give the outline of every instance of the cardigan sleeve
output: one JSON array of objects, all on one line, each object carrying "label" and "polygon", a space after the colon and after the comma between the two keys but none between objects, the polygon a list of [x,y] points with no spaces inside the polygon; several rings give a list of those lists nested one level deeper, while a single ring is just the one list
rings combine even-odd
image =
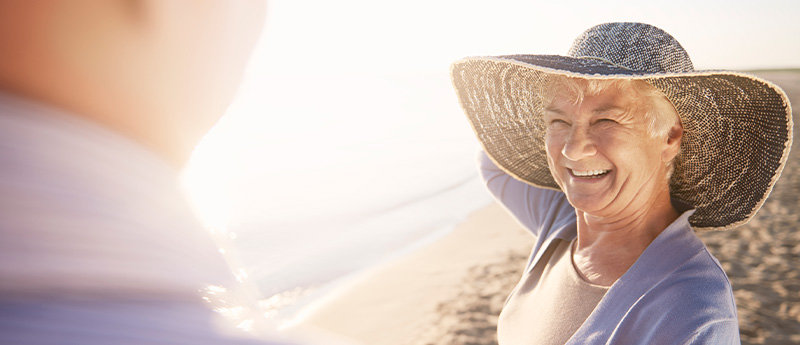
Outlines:
[{"label": "cardigan sleeve", "polygon": [[535,187],[512,177],[496,166],[484,151],[480,151],[478,157],[481,176],[488,189],[498,202],[502,204],[521,224],[535,236],[538,237],[553,227],[553,225],[565,220],[574,219],[576,213],[562,192]]}]

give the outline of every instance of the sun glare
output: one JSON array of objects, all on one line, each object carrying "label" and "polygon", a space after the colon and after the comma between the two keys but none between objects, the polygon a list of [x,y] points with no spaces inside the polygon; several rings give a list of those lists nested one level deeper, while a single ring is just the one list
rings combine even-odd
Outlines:
[{"label": "sun glare", "polygon": [[214,138],[213,134],[209,134],[196,148],[189,163],[182,176],[182,184],[196,214],[206,228],[212,231],[224,231],[229,224],[231,213],[231,201],[230,190],[226,183],[229,175],[229,165],[225,163],[225,154],[232,152],[224,140],[214,140],[215,142],[208,144],[209,138]]},{"label": "sun glare", "polygon": [[[698,8],[687,12],[685,4],[660,2],[643,7],[627,6],[616,0],[603,5],[586,1],[582,7],[560,2],[500,2],[489,5],[482,2],[412,2],[388,5],[354,2],[300,2],[270,1],[264,33],[256,48],[241,89],[229,112],[196,149],[182,180],[200,218],[210,229],[224,229],[241,217],[306,217],[313,198],[319,198],[323,211],[341,206],[362,207],[375,193],[389,194],[382,185],[364,183],[374,180],[395,178],[403,167],[414,173],[415,167],[393,165],[415,145],[422,146],[418,155],[424,155],[424,143],[454,134],[437,132],[420,139],[426,128],[454,128],[464,124],[448,80],[448,64],[464,56],[521,53],[565,54],[571,40],[584,29],[600,22],[633,19],[657,25],[676,35],[692,55],[696,68],[781,65],[797,56],[797,45],[790,45],[783,54],[765,56],[759,51],[776,51],[776,47],[747,48],[759,40],[742,41],[742,35],[725,35],[726,43],[712,33],[729,32],[732,25],[747,30],[749,21],[725,19],[728,14],[737,18],[750,15],[750,4],[708,11],[709,4],[697,4]],[[775,30],[774,39],[791,36],[797,25],[774,19],[766,29]],[[708,31],[709,22],[680,19],[673,14],[682,12],[689,18],[701,17],[714,22],[718,30]],[[739,48],[735,51],[707,49],[714,46]],[[769,6],[752,9],[769,13]],[[438,119],[455,125],[439,126]],[[347,182],[359,187],[346,189]],[[703,13],[718,13],[714,18]]]}]

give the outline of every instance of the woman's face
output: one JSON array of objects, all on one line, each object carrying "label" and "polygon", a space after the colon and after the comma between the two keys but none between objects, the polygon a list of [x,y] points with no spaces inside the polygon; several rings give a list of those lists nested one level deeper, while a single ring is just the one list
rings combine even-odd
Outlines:
[{"label": "woman's face", "polygon": [[613,86],[596,95],[586,95],[578,102],[570,95],[557,95],[546,108],[544,115],[546,126],[546,151],[550,170],[555,180],[575,208],[590,214],[603,217],[611,217],[645,210],[668,185],[667,177],[668,145],[666,136],[653,137],[648,132],[648,126],[644,115],[646,110],[644,101],[633,88],[622,91]]}]

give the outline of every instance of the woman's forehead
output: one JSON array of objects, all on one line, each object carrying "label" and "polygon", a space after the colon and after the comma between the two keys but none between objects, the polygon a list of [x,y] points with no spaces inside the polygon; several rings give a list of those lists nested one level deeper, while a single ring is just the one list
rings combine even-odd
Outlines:
[{"label": "woman's forehead", "polygon": [[646,99],[632,88],[627,90],[612,87],[603,89],[595,94],[585,94],[578,97],[571,93],[556,93],[544,107],[545,112],[550,112],[558,114],[564,114],[568,112],[573,112],[577,110],[595,114],[600,113],[627,112]]},{"label": "woman's forehead", "polygon": [[588,96],[601,96],[596,98],[607,98],[614,103],[625,103],[634,104],[638,103],[637,98],[644,98],[646,93],[644,90],[651,86],[644,81],[625,79],[590,79],[559,76],[552,76],[545,84],[541,92],[542,102],[545,108],[552,106],[550,105],[566,106],[570,103],[579,104]]}]

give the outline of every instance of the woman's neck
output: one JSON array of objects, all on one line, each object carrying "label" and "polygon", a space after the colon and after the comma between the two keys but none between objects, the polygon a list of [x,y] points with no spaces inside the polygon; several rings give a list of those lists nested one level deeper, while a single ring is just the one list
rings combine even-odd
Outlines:
[{"label": "woman's neck", "polygon": [[595,284],[609,286],[626,272],[656,237],[680,215],[671,204],[668,191],[658,196],[649,206],[621,216],[611,218],[597,217],[576,209],[577,219],[577,238],[573,253],[573,261],[578,272],[588,281]]}]

